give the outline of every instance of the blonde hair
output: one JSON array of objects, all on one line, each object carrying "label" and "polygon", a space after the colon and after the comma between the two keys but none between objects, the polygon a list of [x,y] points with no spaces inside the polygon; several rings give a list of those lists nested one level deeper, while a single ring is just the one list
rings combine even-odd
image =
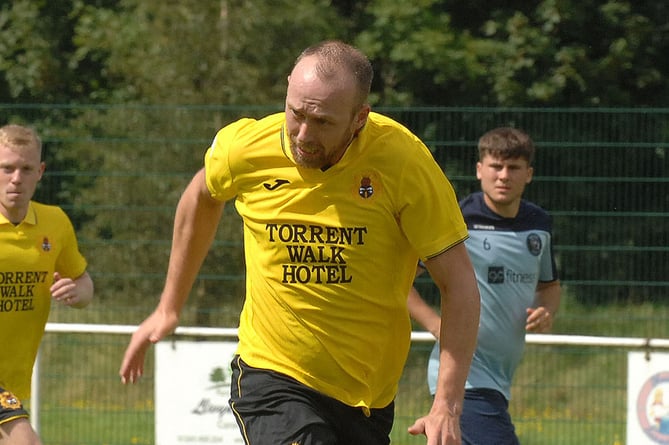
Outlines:
[{"label": "blonde hair", "polygon": [[15,124],[8,124],[0,128],[0,144],[15,150],[24,150],[33,149],[38,151],[41,159],[42,149],[42,143],[41,139],[35,130],[29,127]]}]

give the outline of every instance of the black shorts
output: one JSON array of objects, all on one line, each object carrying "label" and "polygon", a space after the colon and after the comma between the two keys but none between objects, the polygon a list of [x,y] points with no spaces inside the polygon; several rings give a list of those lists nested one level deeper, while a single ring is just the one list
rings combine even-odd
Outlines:
[{"label": "black shorts", "polygon": [[28,413],[24,408],[20,400],[10,392],[1,387],[0,388],[0,424],[2,424],[20,418],[28,418]]},{"label": "black shorts", "polygon": [[349,445],[354,444],[377,445],[386,445],[390,443],[389,435],[392,428],[394,416],[394,401],[384,408],[371,410],[370,415],[366,416],[361,408],[352,407],[316,391],[285,375],[269,370],[253,368],[244,363],[239,356],[235,356],[232,362],[232,378],[230,406],[235,416],[246,445]]}]

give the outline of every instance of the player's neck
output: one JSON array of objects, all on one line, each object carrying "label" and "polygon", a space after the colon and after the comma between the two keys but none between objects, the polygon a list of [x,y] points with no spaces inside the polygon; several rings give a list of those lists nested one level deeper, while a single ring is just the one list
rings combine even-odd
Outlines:
[{"label": "player's neck", "polygon": [[484,199],[485,203],[491,211],[500,216],[504,218],[514,218],[518,215],[521,199],[516,199],[509,202],[496,202],[490,199],[488,196],[484,194]]}]

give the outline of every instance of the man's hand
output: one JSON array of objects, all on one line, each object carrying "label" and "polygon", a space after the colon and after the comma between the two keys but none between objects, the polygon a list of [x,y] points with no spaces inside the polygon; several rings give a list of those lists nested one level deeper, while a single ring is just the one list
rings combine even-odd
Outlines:
[{"label": "man's hand", "polygon": [[125,352],[119,372],[122,384],[130,383],[134,383],[143,375],[144,367],[145,355],[150,345],[156,343],[174,331],[178,324],[178,316],[175,314],[167,314],[161,311],[156,310],[141,324],[132,336],[129,344]]}]

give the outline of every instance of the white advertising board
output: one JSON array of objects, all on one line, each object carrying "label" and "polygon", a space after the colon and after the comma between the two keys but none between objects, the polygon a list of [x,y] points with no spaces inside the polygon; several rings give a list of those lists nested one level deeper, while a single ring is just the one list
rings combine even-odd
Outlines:
[{"label": "white advertising board", "polygon": [[629,352],[628,357],[628,399],[627,422],[627,445],[669,445],[669,354],[651,352],[647,354],[643,352]]},{"label": "white advertising board", "polygon": [[234,417],[228,405],[230,391],[231,373],[230,364],[237,346],[236,342],[224,342],[165,341],[155,344],[155,427],[156,445],[244,445]]}]

